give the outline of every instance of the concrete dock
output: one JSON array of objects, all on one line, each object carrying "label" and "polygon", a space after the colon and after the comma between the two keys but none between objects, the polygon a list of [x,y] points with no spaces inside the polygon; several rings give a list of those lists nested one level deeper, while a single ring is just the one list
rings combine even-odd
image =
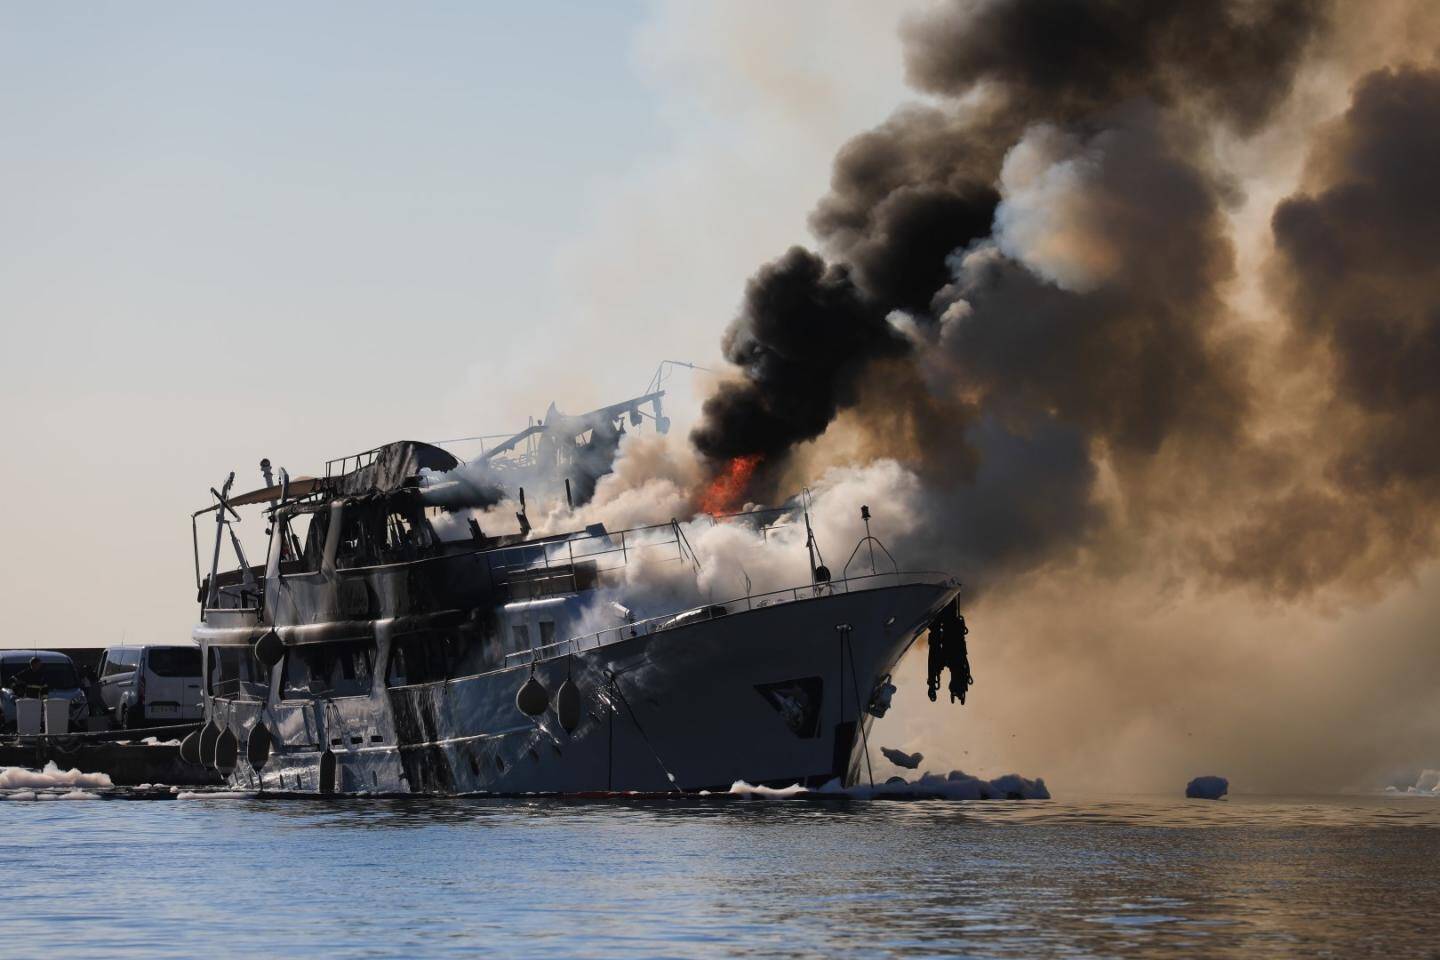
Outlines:
[{"label": "concrete dock", "polygon": [[[215,770],[181,761],[178,740],[200,726],[189,724],[184,726],[132,731],[118,731],[101,734],[79,734],[52,736],[7,736],[0,740],[0,765],[41,769],[51,760],[62,769],[77,769],[87,773],[105,773],[116,786],[136,786],[142,784],[163,784],[177,786],[200,786],[217,785],[223,782]],[[158,742],[142,743],[144,738],[153,738]]]}]

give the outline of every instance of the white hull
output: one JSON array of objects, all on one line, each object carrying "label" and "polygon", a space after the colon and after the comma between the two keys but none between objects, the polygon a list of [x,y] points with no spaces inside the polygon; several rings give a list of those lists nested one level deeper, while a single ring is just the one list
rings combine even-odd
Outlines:
[{"label": "white hull", "polygon": [[[235,735],[240,755],[230,781],[238,787],[308,792],[549,793],[723,789],[736,782],[816,785],[838,777],[850,782],[865,775],[864,736],[872,690],[957,589],[952,582],[938,580],[896,584],[795,600],[622,640],[534,664],[535,676],[552,694],[569,675],[581,693],[580,721],[571,732],[563,730],[553,706],[534,719],[517,709],[515,695],[532,670],[529,662],[446,682],[386,688],[381,667],[370,696],[299,702],[211,700],[206,714]],[[259,772],[246,761],[248,733],[262,717],[276,743]],[[378,664],[389,656],[389,639],[383,628],[376,630]]]}]

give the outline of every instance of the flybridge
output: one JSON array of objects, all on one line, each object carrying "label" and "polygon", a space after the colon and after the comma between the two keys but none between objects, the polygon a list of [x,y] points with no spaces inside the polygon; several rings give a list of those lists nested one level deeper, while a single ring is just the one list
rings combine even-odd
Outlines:
[{"label": "flybridge", "polygon": [[[560,469],[595,452],[598,446],[613,447],[626,431],[625,426],[638,427],[648,421],[659,434],[667,433],[672,421],[663,413],[664,390],[655,390],[629,400],[576,415],[564,414],[552,402],[544,418],[514,433],[453,438],[440,443],[480,442],[479,461],[520,480],[522,472]],[[467,463],[439,445],[414,441],[399,441],[325,461],[323,477],[289,477],[282,467],[278,484],[273,480],[268,459],[261,463],[267,486],[232,497],[223,497],[212,488],[216,503],[195,512],[194,517],[229,507],[266,503],[272,507],[319,492],[353,495],[395,492],[408,481],[412,487],[423,470],[442,474]],[[486,449],[486,440],[501,440]]]},{"label": "flybridge", "polygon": [[[653,389],[640,396],[579,415],[562,414],[552,402],[543,421],[509,435],[488,450],[480,439],[483,454],[469,465],[438,445],[414,441],[399,441],[326,461],[322,477],[290,477],[283,467],[275,477],[267,459],[260,464],[266,486],[232,497],[233,472],[219,490],[210,488],[215,503],[192,514],[195,581],[203,609],[261,609],[266,577],[321,571],[327,563],[337,566],[374,566],[499,547],[528,539],[530,527],[525,505],[525,486],[556,498],[562,488],[570,504],[588,501],[597,479],[609,471],[625,428],[650,422],[659,433],[667,432],[670,422],[663,411],[664,390]],[[498,501],[504,494],[519,498],[519,535],[486,536],[472,517],[459,537],[443,537],[426,516],[427,508],[455,509]],[[251,565],[231,523],[240,519],[237,508],[264,504],[274,532],[265,565]],[[327,550],[325,539],[335,498],[393,500],[388,507],[352,507],[341,545]],[[197,520],[210,512],[217,518],[209,575],[202,576]],[[450,483],[458,493],[434,487],[427,502],[405,497],[464,466],[466,472]],[[228,538],[239,565],[224,575],[218,570],[223,542]],[[308,532],[295,529],[310,514]],[[651,384],[659,386],[661,372]]]}]

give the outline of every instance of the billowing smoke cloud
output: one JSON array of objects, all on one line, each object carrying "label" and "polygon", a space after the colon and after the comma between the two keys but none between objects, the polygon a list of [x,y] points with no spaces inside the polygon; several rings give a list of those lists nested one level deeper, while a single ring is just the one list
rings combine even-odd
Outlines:
[{"label": "billowing smoke cloud", "polygon": [[1332,365],[1339,395],[1354,416],[1335,474],[1342,486],[1366,497],[1409,492],[1431,503],[1440,492],[1440,448],[1431,439],[1440,416],[1440,185],[1440,69],[1412,67],[1375,71],[1358,82],[1351,107],[1314,151],[1314,187],[1283,202],[1275,211],[1273,225],[1287,301],[1300,333],[1323,346]]},{"label": "billowing smoke cloud", "polygon": [[907,349],[903,340],[885,320],[885,310],[858,288],[845,265],[827,265],[819,256],[797,247],[775,262],[764,267],[747,288],[743,323],[732,325],[725,339],[725,356],[744,370],[744,380],[724,383],[706,403],[707,421],[694,432],[695,443],[711,457],[727,459],[744,454],[771,455],[787,451],[797,440],[813,438],[823,432],[840,408],[854,402],[856,381],[864,366],[874,358],[897,355]]},{"label": "billowing smoke cloud", "polygon": [[1440,271],[1433,258],[1440,232],[1432,213],[1440,203],[1440,189],[1429,172],[1440,162],[1440,69],[1405,66],[1372,71],[1357,81],[1349,108],[1321,134],[1312,151],[1304,189],[1277,205],[1272,220],[1275,249],[1272,285],[1290,323],[1288,363],[1309,367],[1313,408],[1300,451],[1281,458],[1264,488],[1254,493],[1257,510],[1223,536],[1210,566],[1223,577],[1254,583],[1275,594],[1297,597],[1332,582],[1379,589],[1435,554],[1440,495],[1440,456],[1428,435],[1440,409]]},{"label": "billowing smoke cloud", "polygon": [[[904,567],[945,569],[966,580],[978,688],[963,716],[912,706],[902,675],[890,743],[953,765],[1035,769],[1068,784],[1177,789],[1198,772],[1225,773],[1240,790],[1367,786],[1395,759],[1434,767],[1432,601],[1396,584],[1435,582],[1436,456],[1422,432],[1433,418],[1437,315],[1433,300],[1435,122],[1434,67],[1402,64],[1440,49],[1440,20],[1416,2],[1369,12],[1315,0],[1140,3],[943,0],[902,27],[909,82],[925,98],[843,145],[809,220],[814,249],[794,248],[755,271],[723,346],[736,374],[713,393],[693,437],[699,464],[673,444],[629,443],[583,513],[614,525],[693,512],[710,477],[750,478],[741,500],[778,502],[808,482],[827,563],[843,567],[862,502]],[[714,596],[805,579],[804,551],[782,533],[763,548],[741,528],[698,519],[689,529]],[[577,517],[531,510],[538,527],[573,528]]]},{"label": "billowing smoke cloud", "polygon": [[[1440,454],[1425,434],[1440,412],[1439,246],[1440,70],[1404,61],[1440,51],[1440,22],[1419,3],[1366,12],[1317,0],[1143,3],[952,0],[904,25],[908,80],[928,98],[846,144],[810,220],[817,251],[794,250],[756,272],[724,344],[740,375],[712,397],[693,439],[712,471],[751,453],[766,458],[751,493],[760,499],[845,465],[864,476],[883,531],[911,566],[935,564],[967,580],[978,635],[972,656],[982,685],[993,684],[974,738],[1000,764],[1052,771],[1063,753],[1069,780],[1158,787],[1212,768],[1270,788],[1362,786],[1398,754],[1431,764],[1436,717],[1412,673],[1436,662],[1414,602],[1391,602],[1435,554]],[[925,717],[925,732],[897,744],[965,763]],[[1332,621],[1353,599],[1389,596],[1388,604]],[[1085,730],[1082,744],[1056,751],[1058,731]],[[1296,148],[1314,138],[1299,189]],[[1351,639],[1374,634],[1374,658]]]},{"label": "billowing smoke cloud", "polygon": [[746,453],[766,458],[756,494],[770,494],[787,458],[839,422],[862,435],[867,454],[897,456],[930,482],[937,525],[981,568],[1040,559],[1073,543],[1102,519],[1094,485],[1107,469],[1123,483],[1142,483],[1161,448],[1194,456],[1239,441],[1248,402],[1244,351],[1228,331],[1222,287],[1235,273],[1226,215],[1238,189],[1210,160],[1215,130],[1251,132],[1283,101],[1305,50],[1324,23],[1319,3],[1284,0],[1207,4],[993,2],[944,4],[905,26],[911,83],[944,99],[940,105],[906,108],[845,146],[810,223],[826,256],[795,249],[756,274],[724,347],[743,375],[710,397],[693,440],[717,465]]},{"label": "billowing smoke cloud", "polygon": [[1322,21],[1323,0],[1234,0],[1205,3],[1176,0],[1129,3],[1101,0],[1059,3],[1042,0],[961,0],[908,23],[905,32],[910,45],[908,77],[920,90],[963,97],[982,84],[1000,88],[1006,109],[1030,118],[1083,121],[1119,102],[1144,99],[1164,107],[1194,107],[1246,131],[1258,127],[1287,92],[1303,51]]}]

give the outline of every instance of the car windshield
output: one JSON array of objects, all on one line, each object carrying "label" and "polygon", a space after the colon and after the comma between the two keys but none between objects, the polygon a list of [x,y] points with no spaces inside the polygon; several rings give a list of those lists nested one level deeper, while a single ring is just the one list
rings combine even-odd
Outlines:
[{"label": "car windshield", "polygon": [[196,648],[174,647],[176,648],[153,648],[149,650],[147,660],[149,670],[158,676],[167,677],[200,677],[202,673],[200,649]]},{"label": "car windshield", "polygon": [[[63,661],[50,661],[39,664],[40,683],[53,690],[73,689],[79,686],[78,679],[73,664]],[[0,662],[0,685],[10,690],[14,676],[28,667],[28,660],[12,661]]]}]

